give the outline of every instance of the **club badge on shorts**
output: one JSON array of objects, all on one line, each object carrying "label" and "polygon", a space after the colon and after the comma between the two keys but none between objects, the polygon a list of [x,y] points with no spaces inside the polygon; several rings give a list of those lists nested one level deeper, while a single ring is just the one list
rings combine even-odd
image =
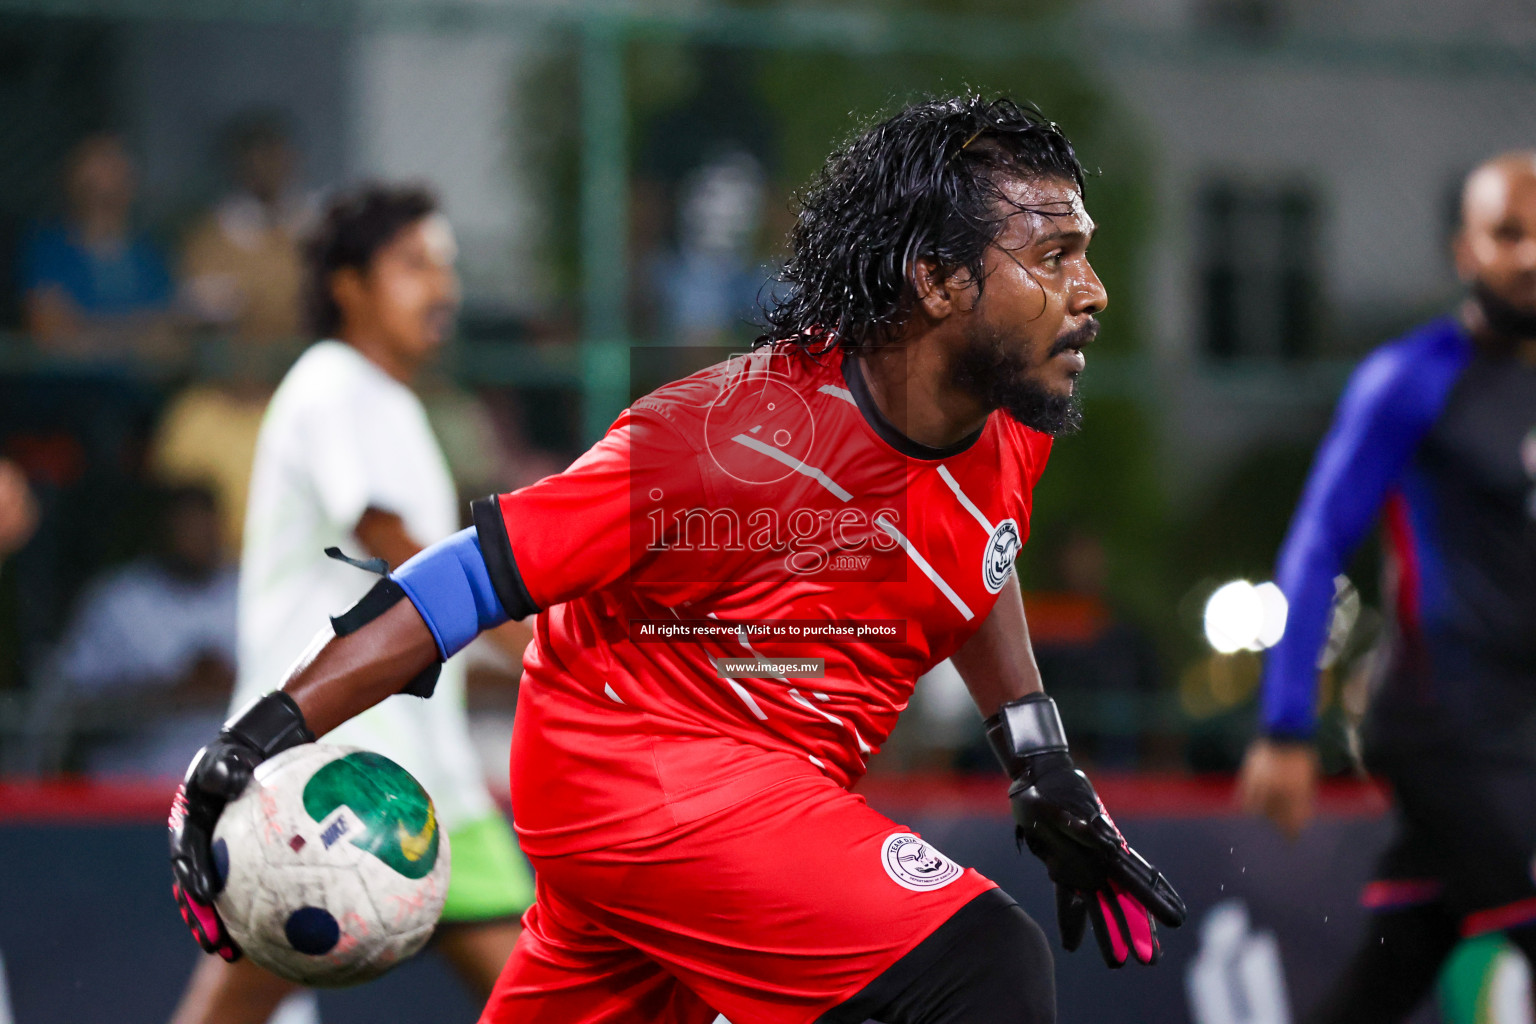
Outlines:
[{"label": "club badge on shorts", "polygon": [[897,884],[912,891],[921,892],[942,888],[960,877],[962,868],[915,834],[903,832],[891,835],[882,843],[882,864],[889,877]]},{"label": "club badge on shorts", "polygon": [[1018,524],[1011,517],[1000,522],[994,530],[984,552],[983,569],[983,578],[988,591],[994,594],[998,593],[1014,571],[1014,565],[1022,546]]}]

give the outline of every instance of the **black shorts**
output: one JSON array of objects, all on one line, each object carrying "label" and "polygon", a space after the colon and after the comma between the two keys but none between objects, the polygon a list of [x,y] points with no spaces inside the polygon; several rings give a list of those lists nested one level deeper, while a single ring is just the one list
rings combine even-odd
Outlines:
[{"label": "black shorts", "polygon": [[1372,910],[1386,910],[1438,901],[1460,920],[1462,935],[1469,936],[1536,924],[1536,760],[1451,758],[1443,750],[1420,749],[1378,753],[1371,762],[1392,784],[1399,823],[1396,836],[1380,860],[1374,880],[1366,886],[1361,902]]}]

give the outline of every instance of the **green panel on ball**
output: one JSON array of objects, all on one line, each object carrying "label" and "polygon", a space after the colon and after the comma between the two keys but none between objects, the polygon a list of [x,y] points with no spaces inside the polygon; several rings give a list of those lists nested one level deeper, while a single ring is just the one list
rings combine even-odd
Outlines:
[{"label": "green panel on ball", "polygon": [[430,873],[437,862],[439,837],[433,802],[413,776],[391,760],[373,752],[357,751],[327,763],[315,772],[304,787],[303,801],[306,812],[318,823],[340,807],[346,806],[363,822],[363,833],[349,838],[353,845],[371,854],[407,879],[419,879]]}]

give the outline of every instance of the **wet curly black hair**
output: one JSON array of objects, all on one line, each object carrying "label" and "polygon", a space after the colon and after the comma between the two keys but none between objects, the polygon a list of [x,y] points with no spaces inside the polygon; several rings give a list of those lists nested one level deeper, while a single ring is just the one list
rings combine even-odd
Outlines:
[{"label": "wet curly black hair", "polygon": [[1017,206],[1005,197],[1000,184],[1020,178],[1061,178],[1083,189],[1084,171],[1066,135],[1033,105],[969,95],[917,103],[864,131],[832,155],[800,199],[799,216],[790,236],[791,251],[763,313],[767,325],[757,344],[791,343],[821,352],[835,345],[852,350],[885,342],[910,314],[915,294],[910,271],[915,261],[926,258],[947,272],[965,271],[983,288],[983,256]]}]

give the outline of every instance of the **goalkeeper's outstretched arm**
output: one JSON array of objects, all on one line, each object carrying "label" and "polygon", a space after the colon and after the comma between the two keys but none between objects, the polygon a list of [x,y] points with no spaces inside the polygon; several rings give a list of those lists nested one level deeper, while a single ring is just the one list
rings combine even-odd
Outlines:
[{"label": "goalkeeper's outstretched arm", "polygon": [[[475,525],[423,550],[379,583],[352,609],[335,618],[282,680],[280,689],[258,698],[227,721],[216,739],[197,753],[174,800],[169,823],[174,890],[185,920],[202,948],[232,960],[240,954],[212,904],[221,883],[211,850],[211,835],[225,804],[239,795],[260,762],[297,744],[311,742],[395,693],[430,696],[438,666],[482,632],[615,583],[632,566],[632,487],[661,490],[684,507],[706,507],[709,499],[692,447],[664,417],[638,415],[627,411],[607,436],[568,469],[514,493],[477,501],[470,506]],[[507,524],[519,524],[516,551]]]},{"label": "goalkeeper's outstretched arm", "polygon": [[322,635],[292,669],[280,688],[295,702],[310,732],[320,736],[391,695],[402,692],[429,695],[436,666],[471,642],[478,634],[537,611],[523,596],[508,596],[519,607],[507,609],[492,580],[475,528],[466,529],[419,552],[390,576],[381,580],[353,609],[333,620],[334,636]]},{"label": "goalkeeper's outstretched arm", "polygon": [[435,640],[421,615],[410,601],[400,601],[354,632],[318,643],[293,667],[281,688],[298,706],[309,729],[319,737],[406,687],[440,660]]},{"label": "goalkeeper's outstretched arm", "polygon": [[[216,822],[226,804],[240,794],[260,762],[298,744],[310,742],[395,693],[430,696],[438,665],[481,633],[512,618],[506,603],[497,593],[473,528],[425,549],[378,583],[354,608],[332,620],[332,636],[321,635],[290,671],[281,689],[258,698],[229,720],[212,743],[198,751],[173,801],[168,825],[175,897],[190,931],[204,950],[234,961],[241,954],[212,903],[223,883],[211,847]],[[518,617],[537,610],[525,599],[510,600]]]}]

